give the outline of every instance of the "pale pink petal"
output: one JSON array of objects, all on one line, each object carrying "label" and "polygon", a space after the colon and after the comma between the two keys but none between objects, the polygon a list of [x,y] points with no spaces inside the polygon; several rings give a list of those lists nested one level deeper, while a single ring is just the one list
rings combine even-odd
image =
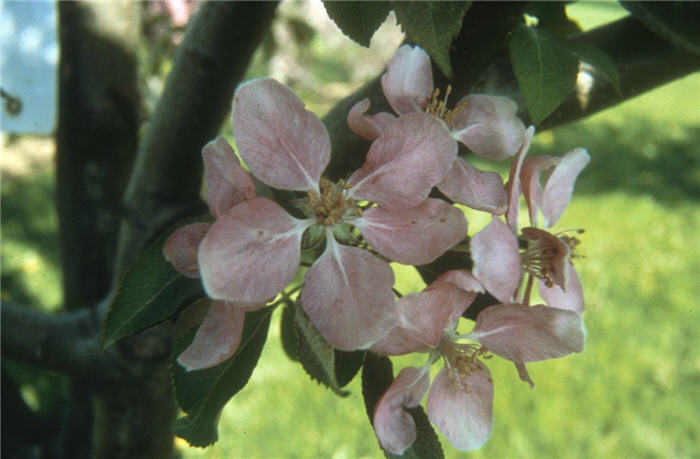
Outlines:
[{"label": "pale pink petal", "polygon": [[520,177],[523,193],[528,207],[530,220],[532,226],[538,226],[538,212],[542,205],[542,187],[540,183],[540,177],[541,173],[553,167],[559,162],[559,158],[546,155],[527,158],[523,163]]},{"label": "pale pink petal", "polygon": [[590,162],[590,156],[584,149],[578,148],[563,156],[548,178],[543,190],[542,201],[542,210],[544,218],[544,225],[546,228],[555,224],[563,213],[571,197],[576,179],[585,166]]},{"label": "pale pink petal", "polygon": [[197,259],[198,248],[200,243],[205,236],[211,224],[203,222],[198,222],[183,226],[175,231],[167,240],[163,247],[163,254],[166,259],[172,263],[174,268],[181,274],[190,278],[198,278],[200,277]]},{"label": "pale pink petal", "polygon": [[445,283],[431,289],[401,297],[397,303],[398,323],[386,336],[371,347],[372,352],[385,355],[402,355],[414,352],[426,351],[437,346],[441,339],[445,328],[449,325],[454,311],[461,309],[459,316],[470,303],[467,292],[463,291],[453,284]]},{"label": "pale pink petal", "polygon": [[541,305],[529,307],[513,303],[511,304],[501,304],[488,307],[479,313],[473,331],[464,337],[477,341],[495,354],[515,362],[529,362],[561,357],[574,352],[582,352],[586,333],[580,316],[574,312]]},{"label": "pale pink petal", "polygon": [[443,367],[434,380],[428,398],[426,407],[429,419],[436,426],[439,431],[447,437],[453,447],[461,451],[470,451],[480,448],[489,438],[493,422],[493,384],[488,368],[479,361],[481,368],[465,377],[457,386],[448,376],[448,369]]},{"label": "pale pink petal", "polygon": [[244,324],[245,312],[224,301],[213,301],[207,314],[198,329],[191,344],[181,353],[177,360],[188,371],[197,370],[214,366],[231,357],[238,349]]},{"label": "pale pink petal", "polygon": [[509,227],[497,217],[493,217],[491,223],[473,237],[470,243],[471,257],[474,263],[473,273],[486,289],[501,302],[511,302],[521,280],[521,262],[517,239]]},{"label": "pale pink petal", "polygon": [[518,373],[519,378],[523,381],[529,383],[531,390],[535,386],[534,382],[529,374],[525,363],[519,362],[514,362],[514,364]]},{"label": "pale pink petal", "polygon": [[263,303],[274,297],[292,281],[300,262],[300,243],[302,233],[310,222],[293,219],[282,207],[272,201],[263,197],[245,201],[237,205],[220,217],[210,229],[199,248],[199,265],[205,290],[210,297],[230,301],[237,304],[256,303]]},{"label": "pale pink petal", "polygon": [[430,59],[427,53],[421,48],[403,44],[397,51],[388,64],[386,73],[381,77],[381,84],[385,97],[396,113],[401,115],[422,110],[431,94],[434,86]]},{"label": "pale pink petal", "polygon": [[207,184],[207,200],[211,213],[217,218],[235,205],[245,200],[251,199],[256,196],[255,186],[250,176],[242,167],[233,149],[225,138],[217,137],[216,139],[206,144],[202,151],[205,172]]},{"label": "pale pink petal", "polygon": [[364,115],[369,108],[370,104],[370,99],[363,99],[355,104],[350,110],[347,117],[347,123],[351,130],[356,134],[368,140],[374,140],[379,137],[389,124],[396,120],[395,115],[385,112],[380,112],[373,115]]},{"label": "pale pink petal", "polygon": [[388,263],[382,261],[365,250],[338,244],[328,231],[326,248],[321,257],[315,261],[305,276],[305,285],[301,293],[301,303],[310,320],[327,341],[336,348],[342,350],[351,350],[367,348],[387,334],[396,322],[396,304],[392,290],[394,279],[393,272]]},{"label": "pale pink petal", "polygon": [[450,136],[443,122],[432,116],[420,113],[411,113],[400,118],[387,127],[382,136],[372,143],[365,162],[361,168],[354,172],[347,182],[353,186],[349,193],[357,199],[370,201],[389,208],[400,208],[404,209],[416,206],[426,198],[432,187],[441,181],[448,172],[456,157],[458,146]]},{"label": "pale pink petal", "polygon": [[513,231],[517,231],[518,227],[518,218],[520,202],[520,195],[521,191],[520,176],[522,165],[535,132],[534,126],[531,126],[526,130],[523,142],[518,152],[511,165],[508,182],[506,185],[506,192],[508,195],[508,209],[506,213],[506,221]]},{"label": "pale pink petal", "polygon": [[465,97],[459,101],[456,107],[464,104],[464,108],[456,112],[453,122],[452,135],[478,155],[491,160],[503,160],[516,154],[524,139],[525,128],[521,120],[516,116],[517,106],[511,99],[501,96],[496,96],[473,94]]},{"label": "pale pink petal", "polygon": [[354,224],[358,227],[369,244],[377,251],[391,260],[404,264],[419,265],[430,263],[467,236],[467,222],[461,210],[441,200],[429,198],[417,206],[410,209],[396,210],[379,207],[374,207],[364,212],[362,217],[354,220]]},{"label": "pale pink petal", "polygon": [[469,271],[461,269],[447,271],[442,274],[424,289],[430,291],[436,289],[440,289],[446,286],[455,286],[460,290],[459,294],[449,302],[453,310],[446,328],[452,328],[457,325],[459,319],[472,303],[478,293],[484,293],[484,288],[475,276]]},{"label": "pale pink petal", "polygon": [[542,297],[549,306],[561,309],[571,310],[581,315],[585,308],[585,304],[582,286],[580,279],[574,267],[569,263],[567,263],[567,279],[566,292],[558,285],[548,288],[541,280],[539,283],[539,292]]},{"label": "pale pink petal", "polygon": [[305,108],[304,104],[290,88],[274,80],[265,78],[254,80],[240,85],[235,94],[233,106],[233,123],[236,143],[240,156],[255,177],[270,186],[279,189],[305,191],[318,190],[318,183],[322,173],[330,159],[330,140],[327,132],[320,119]]},{"label": "pale pink petal", "polygon": [[501,176],[494,172],[481,171],[463,159],[458,157],[450,171],[441,182],[437,185],[440,191],[453,201],[475,209],[487,211],[496,215],[503,215],[507,208],[507,197]]},{"label": "pale pink petal", "polygon": [[401,455],[416,439],[416,427],[412,416],[403,408],[413,408],[419,405],[429,386],[430,381],[428,372],[416,367],[407,367],[400,372],[376,405],[373,418],[373,425],[377,436],[383,449],[391,453]]}]

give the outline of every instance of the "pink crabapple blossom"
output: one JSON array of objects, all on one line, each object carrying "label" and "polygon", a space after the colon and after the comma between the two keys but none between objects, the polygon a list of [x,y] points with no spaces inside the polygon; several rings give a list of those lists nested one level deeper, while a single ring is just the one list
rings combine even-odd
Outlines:
[{"label": "pink crabapple blossom", "polygon": [[[470,244],[472,258],[474,262],[474,274],[499,301],[506,302],[512,301],[523,282],[525,274],[529,275],[527,288],[523,295],[524,303],[528,302],[530,285],[533,277],[538,279],[539,292],[548,305],[581,313],[585,310],[581,282],[570,260],[576,256],[574,252],[580,240],[566,232],[553,234],[545,230],[557,222],[569,202],[577,176],[591,158],[585,150],[577,148],[561,157],[542,156],[525,159],[534,131],[532,127],[527,130],[526,138],[512,165],[507,189],[509,193],[509,205],[505,223],[494,216],[490,224],[473,237]],[[539,211],[543,214],[544,230],[533,226],[522,228],[520,237],[517,236],[520,193],[525,196],[532,225],[537,225]],[[540,185],[540,176],[546,172],[544,185]]]},{"label": "pink crabapple blossom", "polygon": [[[416,112],[424,112],[432,115],[444,122],[453,138],[463,144],[476,154],[490,160],[502,160],[514,155],[522,143],[525,127],[516,115],[517,105],[507,97],[478,94],[468,95],[459,100],[453,109],[447,109],[447,99],[451,92],[451,86],[447,87],[444,100],[439,100],[440,90],[434,88],[430,59],[427,53],[419,47],[402,45],[389,63],[386,72],[381,79],[383,92],[392,109],[400,116]],[[441,192],[454,201],[476,209],[488,211],[499,215],[505,212],[507,205],[506,195],[501,178],[497,173],[482,171],[461,158],[457,158],[452,166],[448,175],[437,185]],[[348,124],[355,133],[370,140],[377,138],[396,118],[392,113],[382,112],[371,115],[365,115],[371,103],[368,98],[353,105],[348,116]]]},{"label": "pink crabapple blossom", "polygon": [[[582,321],[575,312],[537,305],[530,307],[512,303],[493,305],[479,312],[471,333],[460,335],[456,330],[459,319],[483,287],[469,271],[453,270],[443,274],[421,292],[405,296],[398,300],[399,321],[389,334],[370,348],[374,352],[385,355],[401,355],[416,352],[428,352],[428,361],[423,367],[404,367],[375,406],[373,424],[382,448],[394,454],[402,454],[416,440],[416,427],[412,417],[405,409],[418,406],[430,387],[426,408],[429,420],[444,434],[455,448],[464,451],[476,450],[486,442],[491,432],[493,415],[493,385],[489,371],[481,359],[489,359],[494,354],[517,363],[529,362],[560,357],[583,350],[584,334]],[[442,357],[445,364],[430,386],[430,366]]]},{"label": "pink crabapple blossom", "polygon": [[394,276],[389,264],[366,249],[366,245],[386,259],[406,264],[423,264],[431,262],[466,236],[467,224],[462,212],[444,201],[427,197],[428,193],[447,173],[457,154],[457,148],[445,126],[434,117],[420,113],[407,114],[388,126],[372,143],[364,164],[347,179],[334,183],[321,177],[330,159],[330,139],[322,123],[289,88],[272,79],[258,79],[241,84],[234,95],[232,119],[238,153],[254,177],[272,188],[306,193],[300,206],[305,218],[293,217],[280,205],[266,197],[251,197],[220,214],[199,245],[198,264],[205,290],[209,297],[239,305],[264,303],[273,298],[292,281],[300,264],[301,248],[315,248],[325,241],[321,256],[308,268],[300,296],[302,308],[325,339],[336,348],[343,350],[366,348],[384,336],[397,320],[393,290]]}]

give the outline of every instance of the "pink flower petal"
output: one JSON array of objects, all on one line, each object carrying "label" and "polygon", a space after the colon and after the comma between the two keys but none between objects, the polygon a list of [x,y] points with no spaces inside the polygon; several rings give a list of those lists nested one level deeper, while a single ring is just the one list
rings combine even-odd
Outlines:
[{"label": "pink flower petal", "polygon": [[396,322],[396,304],[392,290],[394,279],[393,271],[387,263],[378,259],[366,250],[338,244],[328,231],[326,248],[321,257],[315,261],[305,276],[305,285],[301,293],[301,303],[310,320],[327,341],[336,348],[342,350],[351,350],[367,348],[387,334]]},{"label": "pink flower petal", "polygon": [[542,297],[549,306],[561,309],[570,310],[582,315],[585,308],[585,304],[582,286],[580,279],[574,267],[569,263],[567,263],[567,279],[566,292],[558,285],[548,288],[541,280],[538,285],[539,292]]},{"label": "pink flower petal", "polygon": [[453,310],[446,328],[452,328],[456,326],[460,318],[472,303],[476,297],[478,293],[483,293],[484,289],[482,285],[470,271],[460,269],[447,271],[442,274],[424,289],[427,291],[444,288],[446,286],[456,286],[459,290],[459,295],[447,302],[451,305]]},{"label": "pink flower petal", "polygon": [[525,129],[521,120],[516,115],[517,105],[508,97],[473,94],[467,96],[460,100],[457,105],[466,104],[465,108],[455,114],[452,131],[453,136],[478,155],[491,160],[503,160],[516,154],[524,139]]},{"label": "pink flower petal", "polygon": [[496,215],[503,215],[507,208],[507,197],[502,179],[498,173],[482,171],[461,158],[457,158],[450,171],[441,182],[437,185],[441,192],[454,201],[475,209],[487,211]]},{"label": "pink flower petal", "polygon": [[471,303],[464,301],[468,294],[453,284],[445,283],[431,289],[405,296],[397,301],[398,323],[389,334],[371,347],[372,352],[385,355],[402,355],[414,352],[426,351],[437,346],[442,337],[444,329],[448,327],[455,311],[461,309],[460,314]]},{"label": "pink flower petal", "polygon": [[412,416],[403,408],[413,408],[419,405],[429,386],[429,373],[415,367],[407,367],[400,372],[376,405],[373,420],[374,429],[383,449],[391,453],[400,455],[412,445],[416,438],[416,427]]},{"label": "pink flower petal", "polygon": [[304,104],[290,88],[272,79],[258,79],[243,84],[238,88],[234,97],[233,110],[233,121],[236,143],[241,157],[255,177],[268,185],[279,189],[305,191],[318,190],[318,183],[322,173],[330,159],[330,140],[327,132],[319,118],[305,108]]},{"label": "pink flower petal", "polygon": [[199,247],[199,265],[205,290],[210,297],[230,301],[237,304],[264,303],[278,294],[294,277],[300,262],[300,242],[302,234],[310,221],[299,221],[288,215],[284,209],[274,202],[266,198],[256,198],[239,204],[220,217],[211,228]]},{"label": "pink flower petal", "polygon": [[542,210],[544,218],[544,226],[547,228],[555,224],[563,213],[571,197],[575,181],[579,174],[590,161],[590,156],[584,149],[578,148],[563,156],[548,178],[543,191],[542,202]]},{"label": "pink flower petal", "polygon": [[585,333],[581,317],[575,312],[540,305],[529,307],[518,304],[501,304],[488,307],[479,313],[473,330],[465,337],[479,342],[495,354],[515,362],[529,362],[561,357],[574,352],[582,352],[584,344]]},{"label": "pink flower petal", "polygon": [[401,115],[413,112],[422,111],[427,100],[431,95],[434,86],[430,59],[427,53],[419,47],[412,47],[408,45],[403,45],[397,51],[388,64],[386,73],[381,78],[382,89],[387,100],[396,113]]},{"label": "pink flower petal", "polygon": [[205,236],[211,224],[202,222],[198,222],[183,226],[175,231],[167,240],[163,248],[163,254],[166,259],[172,263],[174,268],[181,274],[190,278],[198,278],[200,277],[197,259],[198,248],[200,243]]},{"label": "pink flower petal", "polygon": [[473,237],[470,243],[471,256],[474,263],[473,273],[489,292],[501,302],[511,302],[521,280],[521,262],[517,239],[509,227],[497,217],[493,217],[491,223]]},{"label": "pink flower petal", "polygon": [[493,421],[493,385],[488,368],[480,362],[481,368],[465,377],[463,381],[456,386],[448,376],[447,369],[443,367],[434,380],[427,401],[427,410],[429,419],[436,426],[439,431],[447,437],[453,447],[461,451],[470,451],[480,448],[488,439],[490,435]]},{"label": "pink flower petal", "polygon": [[410,265],[420,265],[429,263],[467,236],[467,222],[461,210],[441,200],[429,198],[414,208],[402,210],[394,210],[381,207],[374,207],[364,212],[362,217],[353,221],[372,247],[391,260]]},{"label": "pink flower petal", "polygon": [[198,329],[192,342],[180,355],[177,360],[188,371],[197,370],[214,366],[231,357],[238,349],[244,324],[245,312],[224,301],[213,301],[206,316]]},{"label": "pink flower petal", "polygon": [[520,177],[523,189],[522,190],[528,207],[531,225],[538,226],[538,211],[542,205],[542,187],[540,183],[540,177],[541,173],[553,167],[559,162],[559,158],[545,155],[528,158],[523,162]]},{"label": "pink flower petal", "polygon": [[217,218],[235,205],[245,200],[251,199],[256,196],[255,186],[249,174],[241,167],[238,159],[228,141],[222,137],[217,137],[216,139],[206,144],[202,151],[204,165],[207,184],[207,200],[211,213]]},{"label": "pink flower petal", "polygon": [[522,165],[535,132],[534,126],[531,126],[526,130],[523,142],[518,152],[511,165],[508,182],[506,185],[506,191],[508,195],[508,209],[506,213],[506,221],[513,231],[518,231],[518,218],[520,202],[520,193],[521,191],[520,176]]},{"label": "pink flower petal", "polygon": [[351,130],[356,134],[368,140],[374,140],[379,137],[389,124],[396,120],[395,116],[386,112],[380,112],[373,115],[364,115],[370,106],[370,99],[363,99],[355,104],[350,110],[347,117],[347,123]]},{"label": "pink flower petal", "polygon": [[347,182],[353,186],[349,193],[357,199],[371,201],[386,207],[404,209],[416,206],[425,199],[432,188],[444,178],[456,158],[457,144],[449,135],[444,123],[432,116],[420,113],[411,113],[400,118],[387,127],[382,136],[372,143],[365,162],[361,168],[354,172]]}]

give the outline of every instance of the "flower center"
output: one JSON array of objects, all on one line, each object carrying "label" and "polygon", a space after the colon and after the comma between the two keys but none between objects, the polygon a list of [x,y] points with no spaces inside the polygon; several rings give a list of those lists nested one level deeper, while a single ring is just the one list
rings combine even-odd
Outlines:
[{"label": "flower center", "polygon": [[333,226],[342,222],[349,212],[358,218],[362,215],[361,210],[355,203],[354,199],[347,196],[347,192],[351,187],[341,179],[338,183],[334,183],[324,178],[319,183],[320,191],[320,195],[315,191],[309,191],[307,201],[309,207],[312,214],[316,216],[318,225]]},{"label": "flower center", "polygon": [[436,88],[426,102],[425,113],[431,114],[441,119],[451,128],[453,127],[455,116],[469,105],[466,101],[459,104],[453,109],[451,110],[447,108],[447,100],[452,91],[451,85],[448,85],[445,92],[445,96],[443,100],[439,100],[440,90]]},{"label": "flower center", "polygon": [[478,344],[470,343],[459,343],[453,340],[448,334],[444,334],[438,348],[445,362],[448,377],[457,390],[463,387],[468,394],[469,389],[465,378],[472,374],[485,368],[484,364],[477,357],[488,359],[493,356],[487,355],[488,349]]},{"label": "flower center", "polygon": [[[521,253],[521,262],[525,271],[542,280],[548,288],[557,284],[563,287],[566,265],[573,258],[577,257],[574,253],[575,248],[582,242],[576,237],[567,235],[563,231],[555,235],[543,230],[531,227],[521,229],[526,248]],[[584,230],[573,230],[578,234],[582,234]]]}]

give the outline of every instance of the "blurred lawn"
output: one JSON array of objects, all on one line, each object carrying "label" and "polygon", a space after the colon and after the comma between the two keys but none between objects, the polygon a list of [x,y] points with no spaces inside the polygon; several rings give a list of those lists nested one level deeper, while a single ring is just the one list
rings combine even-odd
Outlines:
[{"label": "blurred lawn", "polygon": [[[574,198],[556,229],[586,228],[577,265],[584,283],[588,308],[585,314],[588,338],[584,354],[528,366],[537,386],[534,390],[518,380],[512,365],[495,358],[488,363],[495,383],[495,426],[490,442],[469,457],[588,457],[700,457],[700,420],[700,339],[698,311],[700,256],[700,111],[697,107],[700,75],[696,74],[575,124],[539,134],[530,154],[562,154],[579,145],[588,148],[593,160],[580,177]],[[249,383],[227,406],[220,417],[220,442],[205,451],[182,446],[183,458],[374,458],[382,456],[364,410],[358,378],[349,385],[351,395],[343,400],[310,380],[297,363],[287,360],[279,344],[279,310],[275,315],[267,346]],[[54,181],[46,171],[27,178],[2,177],[2,266],[3,296],[52,308],[61,300],[54,237],[56,218],[48,204]],[[586,27],[620,12],[609,4],[576,5],[577,16]],[[470,212],[471,234],[486,223],[487,217]],[[442,442],[448,458],[466,456],[453,450],[446,441]]]}]

